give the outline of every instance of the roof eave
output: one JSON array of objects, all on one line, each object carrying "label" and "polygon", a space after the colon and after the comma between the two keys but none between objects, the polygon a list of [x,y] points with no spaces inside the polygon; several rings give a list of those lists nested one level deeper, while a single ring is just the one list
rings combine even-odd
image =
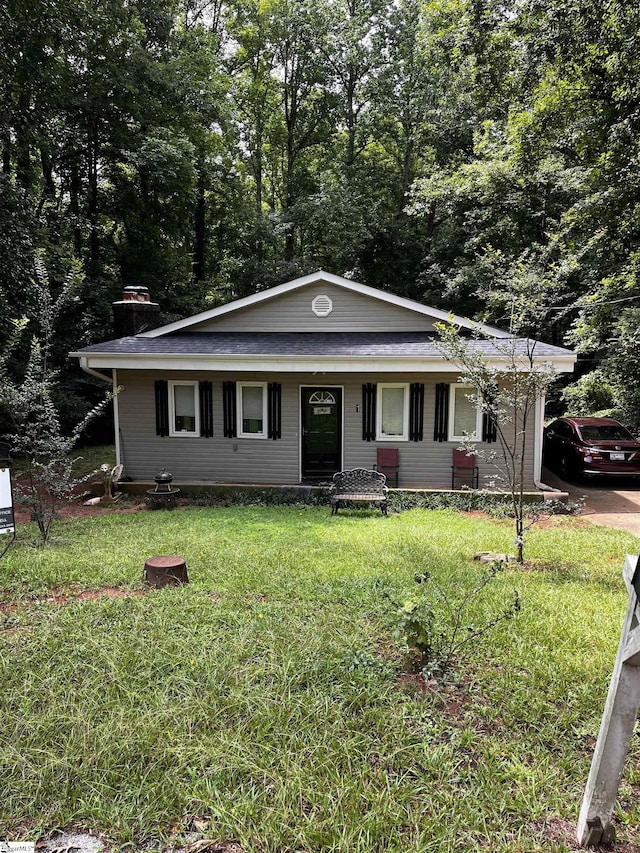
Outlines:
[{"label": "roof eave", "polygon": [[[73,352],[69,356],[79,358],[81,366],[95,369],[108,368],[143,370],[188,370],[269,372],[287,370],[294,373],[303,372],[339,372],[352,373],[378,371],[385,372],[440,372],[461,373],[461,365],[438,356],[360,356],[268,355],[248,355],[170,354],[166,353],[146,354],[116,353],[101,352],[97,353]],[[557,356],[535,356],[532,361],[537,366],[548,364],[560,372],[572,372],[577,357],[573,353]],[[487,367],[498,370],[505,368],[512,361],[506,356],[492,356],[487,358]],[[526,371],[530,362],[528,358],[522,362],[522,370]]]}]

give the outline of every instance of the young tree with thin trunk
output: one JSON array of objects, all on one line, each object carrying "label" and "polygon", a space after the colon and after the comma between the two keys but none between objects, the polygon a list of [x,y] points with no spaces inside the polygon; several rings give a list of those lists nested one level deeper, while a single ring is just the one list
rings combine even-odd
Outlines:
[{"label": "young tree with thin trunk", "polygon": [[524,561],[525,534],[539,513],[539,507],[532,506],[527,500],[526,485],[533,475],[528,466],[532,457],[530,448],[535,430],[536,409],[556,376],[553,367],[537,358],[535,340],[515,337],[491,340],[497,354],[498,367],[490,365],[482,352],[476,345],[480,335],[473,338],[463,337],[455,326],[442,324],[439,328],[441,350],[447,359],[460,367],[460,382],[472,388],[471,400],[482,409],[483,416],[495,430],[497,451],[479,451],[474,440],[464,441],[464,447],[489,463],[494,473],[488,476],[487,488],[507,491],[512,507],[515,530],[514,542],[519,564]]},{"label": "young tree with thin trunk", "polygon": [[[16,483],[17,500],[30,511],[32,520],[37,524],[41,543],[45,544],[49,539],[59,504],[71,498],[75,488],[82,480],[75,476],[73,449],[87,425],[101,413],[111,398],[111,394],[90,410],[69,436],[63,433],[54,397],[57,386],[57,375],[51,363],[51,350],[55,323],[81,284],[80,264],[74,264],[57,299],[53,297],[47,270],[42,260],[36,259],[33,281],[33,317],[14,321],[13,332],[0,355],[0,409],[11,425],[5,438],[10,444],[13,453],[24,462],[25,473]],[[17,381],[9,371],[9,362],[24,332],[29,326],[33,329],[25,375]]]}]

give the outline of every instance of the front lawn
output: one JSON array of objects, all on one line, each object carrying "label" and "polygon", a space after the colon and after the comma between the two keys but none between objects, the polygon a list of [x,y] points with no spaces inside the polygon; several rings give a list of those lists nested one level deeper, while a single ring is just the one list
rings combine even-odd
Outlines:
[{"label": "front lawn", "polygon": [[[3,604],[0,623],[0,837],[32,840],[61,826],[91,827],[117,843],[177,844],[190,831],[215,840],[236,839],[244,850],[264,853],[473,851],[568,851],[590,763],[627,598],[621,576],[624,554],[638,551],[638,540],[630,535],[567,518],[530,534],[525,568],[511,566],[493,582],[496,598],[518,588],[523,610],[475,645],[455,684],[436,685],[402,674],[402,654],[390,639],[394,620],[380,587],[413,593],[415,573],[430,572],[444,587],[466,589],[483,571],[471,558],[477,550],[511,550],[512,525],[445,511],[414,510],[387,518],[361,511],[331,517],[326,507],[275,507],[237,507],[116,514],[58,524],[54,546],[35,549],[23,538],[0,563]],[[185,587],[146,591],[140,579],[145,559],[155,554],[180,554],[186,558],[191,582]],[[640,782],[640,746],[635,742],[623,783],[618,835],[638,844],[639,803],[630,793]]]}]

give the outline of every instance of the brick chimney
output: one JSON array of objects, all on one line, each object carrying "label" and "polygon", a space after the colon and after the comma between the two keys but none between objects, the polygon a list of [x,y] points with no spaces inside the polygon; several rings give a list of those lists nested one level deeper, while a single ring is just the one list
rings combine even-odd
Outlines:
[{"label": "brick chimney", "polygon": [[112,303],[115,338],[131,336],[156,328],[161,325],[160,316],[160,307],[158,303],[151,302],[148,288],[144,286],[126,286],[123,291],[122,300]]}]

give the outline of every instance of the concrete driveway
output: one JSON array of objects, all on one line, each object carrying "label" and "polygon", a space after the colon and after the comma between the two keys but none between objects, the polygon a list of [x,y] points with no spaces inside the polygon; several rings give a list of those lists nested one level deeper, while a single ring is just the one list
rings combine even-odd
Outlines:
[{"label": "concrete driveway", "polygon": [[545,468],[542,473],[542,481],[553,487],[569,493],[569,500],[574,501],[585,495],[586,503],[581,516],[588,521],[628,531],[640,538],[640,484],[633,481],[616,482],[605,485],[600,481],[575,482],[567,483]]}]

